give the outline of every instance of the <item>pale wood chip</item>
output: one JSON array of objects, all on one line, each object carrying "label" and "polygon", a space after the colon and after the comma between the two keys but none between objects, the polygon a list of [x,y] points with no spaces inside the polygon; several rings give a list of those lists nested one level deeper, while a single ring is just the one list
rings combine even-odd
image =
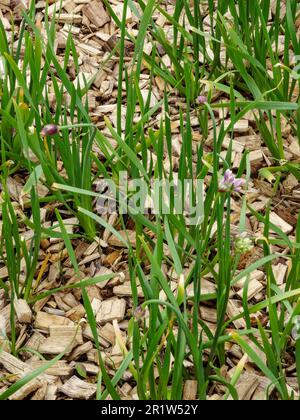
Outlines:
[{"label": "pale wood chip", "polygon": [[1,311],[0,309],[0,316],[1,334],[3,330],[6,336],[8,334],[11,332],[10,311],[10,305],[6,305]]},{"label": "pale wood chip", "polygon": [[78,85],[81,90],[85,88],[92,80],[94,76],[94,74],[86,72],[80,72],[76,78],[73,82],[73,84],[77,89]]},{"label": "pale wood chip", "polygon": [[94,253],[94,252],[97,248],[98,246],[99,248],[99,243],[96,241],[95,241],[91,243],[85,251],[83,255],[86,256],[88,256]]},{"label": "pale wood chip", "polygon": [[[201,294],[203,295],[212,294],[216,293],[216,285],[206,279],[201,279]],[[194,296],[194,286],[193,284],[189,284],[186,289],[187,297],[189,298],[193,298]]]},{"label": "pale wood chip", "polygon": [[62,14],[58,14],[55,16],[55,20],[60,23],[77,24],[81,23],[82,19],[82,16],[77,14],[70,14],[60,13]]},{"label": "pale wood chip", "polygon": [[0,311],[4,308],[6,304],[5,297],[5,292],[2,288],[0,291]]},{"label": "pale wood chip", "polygon": [[273,211],[270,215],[270,222],[282,230],[284,234],[289,234],[293,231],[293,227],[290,225],[284,220],[274,212]]},{"label": "pale wood chip", "polygon": [[264,158],[263,154],[261,150],[257,150],[250,152],[249,157],[251,164],[255,165],[256,164],[262,162]]},{"label": "pale wood chip", "polygon": [[[112,7],[115,13],[122,22],[123,10],[124,10],[123,3],[121,2],[116,3],[118,4],[112,4]],[[132,12],[130,7],[128,5],[126,13],[126,24],[131,23],[133,17]]]},{"label": "pale wood chip", "polygon": [[9,373],[16,374],[24,374],[22,373],[27,372],[31,369],[30,368],[27,364],[21,361],[14,356],[5,351],[1,351],[0,354],[0,363]]},{"label": "pale wood chip", "polygon": [[51,354],[55,355],[65,351],[68,355],[72,350],[73,348],[79,344],[83,344],[82,332],[81,327],[75,326],[50,326],[50,337],[48,338],[40,345],[39,350],[42,354]]},{"label": "pale wood chip", "polygon": [[85,354],[92,349],[93,349],[93,345],[92,342],[88,341],[90,342],[85,343],[73,350],[69,357],[68,356],[68,360],[72,361],[77,360],[80,356]]},{"label": "pale wood chip", "polygon": [[[132,288],[130,282],[129,282],[124,283],[124,284],[116,286],[113,288],[113,292],[115,295],[123,297],[132,296]],[[143,292],[141,287],[137,287],[137,289],[138,297],[143,298],[144,296]]]},{"label": "pale wood chip", "polygon": [[104,339],[112,346],[114,346],[116,341],[115,331],[111,323],[106,323],[104,326],[99,328],[99,336]]},{"label": "pale wood chip", "polygon": [[95,364],[86,362],[82,362],[81,364],[84,368],[87,374],[89,375],[93,375],[95,376],[99,374],[100,368]]},{"label": "pale wood chip", "polygon": [[[264,272],[263,272],[259,270],[256,270],[251,273],[250,274],[250,281],[254,280],[261,281],[263,280],[265,276]],[[247,280],[247,276],[245,277],[244,277],[240,280],[234,284],[234,288],[238,290],[243,288]]]},{"label": "pale wood chip", "polygon": [[[75,226],[79,225],[79,221],[78,218],[74,217],[70,217],[72,218],[64,219],[63,222],[64,226],[68,234],[73,233],[73,230]],[[54,222],[53,225],[53,231],[61,233],[61,231],[60,227],[57,222]],[[50,238],[50,242],[52,242],[51,239],[58,239],[56,238]]]},{"label": "pale wood chip", "polygon": [[41,312],[37,312],[35,319],[35,328],[42,330],[49,333],[50,327],[57,326],[74,326],[74,322],[65,317],[54,315],[48,314],[45,312],[39,311]]},{"label": "pale wood chip", "polygon": [[[238,137],[237,139],[233,139],[232,144],[232,150],[235,152],[239,153],[243,153],[245,146],[244,144],[238,141]],[[228,149],[231,143],[231,139],[228,137],[226,137],[223,142],[223,146],[227,149]]]},{"label": "pale wood chip", "polygon": [[45,398],[43,399],[50,401],[56,400],[56,396],[58,388],[58,386],[54,384],[49,384],[46,391]]},{"label": "pale wood chip", "polygon": [[273,267],[273,271],[275,279],[276,279],[277,285],[279,285],[279,286],[284,284],[284,282],[288,268],[287,265],[279,263],[278,265],[274,266]]},{"label": "pale wood chip", "polygon": [[[45,373],[52,376],[59,376],[63,377],[65,376],[69,376],[73,373],[74,369],[65,361],[58,361],[57,363],[46,370]],[[32,369],[33,370],[39,369],[48,363],[47,361],[39,360],[33,360],[27,362]]]},{"label": "pale wood chip", "polygon": [[126,301],[123,299],[113,299],[109,300],[106,300],[102,302],[96,319],[98,323],[103,324],[107,323],[105,322],[110,322],[114,320],[120,321],[124,319],[125,315],[126,307]]},{"label": "pale wood chip", "polygon": [[31,323],[32,317],[32,312],[28,304],[25,300],[21,299],[15,299],[14,304],[14,306],[18,320],[21,323]]},{"label": "pale wood chip", "polygon": [[31,398],[31,401],[40,401],[45,399],[46,394],[48,385],[46,381],[43,381],[41,384],[41,385]]},{"label": "pale wood chip", "polygon": [[89,21],[95,25],[97,29],[103,27],[106,23],[110,22],[110,18],[108,14],[106,12],[101,1],[95,0],[93,0],[82,8],[82,12],[89,20]]},{"label": "pale wood chip", "polygon": [[251,151],[255,151],[260,149],[261,147],[262,141],[260,136],[258,135],[250,135],[248,136],[244,136],[238,137],[239,144],[240,143],[241,143],[245,145],[245,149]]},{"label": "pale wood chip", "polygon": [[129,395],[131,393],[132,389],[132,388],[129,383],[125,382],[122,386],[120,390],[121,394],[125,397],[129,397],[127,398],[131,399]]},{"label": "pale wood chip", "polygon": [[[239,398],[239,400],[251,400],[252,397],[258,387],[260,383],[259,381],[259,377],[256,375],[251,374],[247,373],[243,373],[238,381],[236,388]],[[230,396],[227,400],[231,400],[234,399]]]},{"label": "pale wood chip", "polygon": [[[107,348],[112,347],[115,343],[115,335],[114,330],[111,324],[107,322],[104,326],[97,329],[99,342],[102,347]],[[91,328],[89,324],[87,324],[83,331],[83,336],[88,339],[93,340],[94,339],[93,334],[91,330]]]},{"label": "pale wood chip", "polygon": [[300,184],[299,183],[298,179],[292,174],[289,174],[285,180],[284,180],[283,184],[286,189],[290,191],[291,191]]},{"label": "pale wood chip", "polygon": [[[25,345],[26,348],[33,350],[39,351],[39,347],[46,339],[40,332],[36,331],[28,340]],[[33,354],[30,352],[25,352],[26,357],[29,357]]]},{"label": "pale wood chip", "polygon": [[22,196],[23,185],[18,182],[13,178],[12,177],[8,177],[6,181],[6,183],[8,190],[9,194],[12,198],[15,201],[19,202],[19,201]]},{"label": "pale wood chip", "polygon": [[[247,120],[239,120],[234,126],[233,131],[237,133],[244,133],[249,131],[249,121]],[[231,120],[226,120],[224,123],[226,129],[230,126],[231,122]]]},{"label": "pale wood chip", "polygon": [[23,400],[31,394],[37,390],[43,385],[39,379],[33,379],[22,387],[12,395],[9,398],[9,400]]},{"label": "pale wood chip", "polygon": [[79,322],[84,316],[86,312],[84,306],[81,304],[80,304],[66,312],[65,316],[71,320],[75,322]]},{"label": "pale wood chip", "polygon": [[275,386],[273,383],[271,386],[271,382],[268,378],[264,377],[260,377],[258,378],[259,382],[259,385],[254,394],[252,398],[252,400],[265,401],[267,400],[267,396],[271,393]]},{"label": "pale wood chip", "polygon": [[300,157],[300,147],[298,138],[292,138],[291,145],[290,143],[289,149],[294,156],[298,158]]},{"label": "pale wood chip", "polygon": [[[248,287],[248,291],[247,296],[248,301],[250,300],[261,291],[264,289],[264,285],[260,282],[256,280],[251,280],[249,283]],[[237,294],[242,300],[243,296],[244,291],[242,288]]]},{"label": "pale wood chip", "polygon": [[215,308],[210,308],[206,306],[200,305],[200,309],[199,309],[202,320],[214,323],[217,323],[217,312]]},{"label": "pale wood chip", "polygon": [[197,399],[198,385],[197,381],[193,380],[186,380],[184,386],[183,396],[183,400],[195,400]]},{"label": "pale wood chip", "polygon": [[[94,277],[101,277],[107,275],[113,275],[114,273],[112,270],[105,267],[101,267],[94,275]],[[97,287],[101,289],[104,289],[108,283],[109,281],[110,280],[105,280],[98,283],[97,282]],[[118,273],[115,273],[116,277],[118,276]]]},{"label": "pale wood chip", "polygon": [[[226,313],[230,320],[231,319],[239,315],[243,312],[243,309],[238,307],[238,302],[235,301],[231,299],[228,302]],[[240,319],[233,321],[234,326],[238,329],[244,329],[246,328],[246,324],[245,320],[241,318],[242,319]]]}]

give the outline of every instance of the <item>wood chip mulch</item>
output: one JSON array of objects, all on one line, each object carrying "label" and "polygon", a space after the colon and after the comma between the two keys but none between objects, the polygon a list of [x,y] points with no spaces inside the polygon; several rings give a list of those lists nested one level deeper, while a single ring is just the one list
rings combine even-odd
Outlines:
[{"label": "wood chip mulch", "polygon": [[[17,341],[17,350],[24,348],[17,358],[10,354],[10,349],[0,334],[0,345],[4,345],[4,349],[0,354],[0,394],[24,374],[43,366],[46,360],[41,360],[36,351],[48,359],[58,355],[68,347],[68,352],[59,362],[14,394],[10,399],[19,400],[27,398],[36,400],[75,399],[91,399],[95,397],[97,376],[99,372],[98,356],[84,308],[80,289],[71,289],[47,297],[30,306],[23,300],[15,301]],[[58,24],[56,51],[59,62],[63,62],[67,38],[70,30],[79,53],[80,73],[74,82],[84,83],[96,77],[88,94],[91,119],[114,144],[103,118],[107,116],[116,128],[118,69],[119,58],[117,54],[108,59],[120,35],[120,31],[109,16],[100,0],[64,0],[62,14],[55,14],[55,2],[49,8],[49,16],[56,19]],[[127,329],[133,307],[128,266],[128,254],[121,241],[106,230],[92,244],[76,238],[73,243],[83,279],[106,274],[115,274],[110,281],[86,287],[96,318],[102,355],[109,374],[113,375],[125,358],[116,338],[121,335],[123,343],[127,344]],[[257,211],[263,213],[271,197],[273,201],[271,221],[293,240],[295,233],[295,228],[300,205],[300,189],[298,181],[291,173],[287,175],[278,193],[274,196],[272,185],[258,177],[258,169],[275,163],[257,130],[254,114],[249,112],[234,128],[232,168],[238,168],[245,150],[249,150],[253,178],[247,193],[248,203]],[[78,281],[63,242],[58,239],[42,239],[39,264],[34,290],[39,293],[64,285],[69,285]],[[250,359],[237,387],[240,399],[264,399],[270,382],[257,372]],[[173,165],[176,170],[182,141],[180,133],[179,112],[185,105],[185,100],[175,91],[170,93],[170,111],[172,126],[174,158]],[[0,0],[0,17],[11,38],[10,12],[13,14],[17,30],[21,18],[20,9],[29,7],[26,1]],[[256,270],[251,275],[248,296],[249,303],[256,303],[265,299],[266,277],[264,271]],[[290,127],[286,124],[284,134],[286,159],[300,163],[300,150],[298,141],[293,135]],[[246,279],[241,279],[232,290],[227,316],[231,318],[242,311],[243,286]],[[26,196],[20,201],[20,192],[26,181],[20,173],[9,178],[9,190],[17,210],[22,211]],[[227,359],[223,374],[229,379],[237,363],[243,356],[240,346],[227,342]],[[119,393],[125,399],[138,399],[137,390],[131,373],[128,369],[119,383]],[[10,334],[10,303],[6,298],[4,291],[0,289],[0,326],[4,324],[5,332]],[[213,332],[216,328],[217,316],[214,302],[207,302],[200,307],[201,316]],[[290,267],[284,258],[273,261],[275,275],[278,286],[283,289]],[[155,77],[152,88],[151,107],[163,98],[165,84],[159,77]],[[263,236],[263,226],[248,212],[247,219],[247,229],[256,240]],[[239,266],[241,270],[262,256],[262,249],[258,245],[255,250],[245,256]],[[141,92],[146,99],[149,94],[150,78],[149,71],[144,67],[140,82]],[[197,390],[196,381],[187,380],[184,389],[184,399],[196,399]],[[52,224],[51,216],[57,203],[52,203],[42,208],[43,224],[49,228]],[[62,215],[69,233],[78,232],[78,221],[65,211]],[[138,19],[128,10],[127,29],[134,37],[138,30]],[[195,147],[201,138],[196,110],[192,116],[193,139]],[[216,289],[213,277],[208,275],[202,282],[203,293],[213,293]],[[237,199],[233,206],[232,220],[233,230],[238,225],[241,205]],[[156,11],[154,21],[171,36],[170,27],[163,16]],[[44,22],[45,1],[36,1],[37,21]],[[291,388],[298,394],[297,380],[291,365],[288,381]],[[123,9],[122,1],[111,0],[110,3],[117,16],[121,17]],[[220,385],[215,385],[211,392],[210,399],[219,399],[225,389]],[[166,273],[175,291],[178,281],[171,268],[166,266]],[[253,325],[257,325],[258,318],[263,324],[266,320],[266,313],[262,311],[252,315]],[[133,46],[129,41],[126,45],[126,63],[130,64],[133,53]],[[149,125],[158,129],[161,116],[159,112],[152,117]],[[230,122],[229,109],[215,114],[219,120],[225,117],[225,124]],[[149,33],[144,48],[145,53],[151,54],[153,46]],[[244,319],[240,319],[233,324],[231,329],[242,329],[246,327]],[[52,86],[49,82],[49,98],[55,111],[55,94]],[[8,274],[7,268],[0,264],[0,278],[6,282]],[[171,15],[174,9],[175,0],[162,3]],[[35,232],[23,228],[22,235],[29,242]],[[272,251],[283,255],[288,250],[273,245]],[[124,93],[122,125],[125,125],[126,99]],[[48,192],[45,186],[39,185],[39,194],[45,196]],[[162,60],[168,67],[171,63],[162,50]],[[109,220],[120,231],[116,218],[113,214]],[[74,64],[70,63],[68,70],[71,79],[74,72]],[[134,247],[135,240],[129,224],[128,233]],[[206,141],[207,152],[212,148],[212,137]],[[223,153],[224,157],[229,144],[229,138],[224,143]],[[220,92],[214,92],[214,99],[222,99]],[[143,291],[138,287],[139,299],[143,301]],[[192,297],[193,287],[187,289],[188,296]],[[145,267],[145,275],[149,273],[149,267]],[[190,272],[187,265],[185,272]]]}]

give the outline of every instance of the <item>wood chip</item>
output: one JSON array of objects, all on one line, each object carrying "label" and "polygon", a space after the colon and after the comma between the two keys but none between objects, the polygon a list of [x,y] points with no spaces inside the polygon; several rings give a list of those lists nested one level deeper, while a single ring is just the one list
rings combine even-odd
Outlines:
[{"label": "wood chip", "polygon": [[[113,287],[113,292],[115,295],[123,297],[132,296],[132,290],[130,282],[127,282],[121,285]],[[141,287],[137,287],[137,291],[139,299],[144,297],[144,295]]]},{"label": "wood chip", "polygon": [[123,248],[125,244],[129,241],[132,247],[136,248],[136,233],[135,231],[127,230],[128,231],[120,230],[122,231],[118,231],[119,235],[125,240],[123,241],[122,241],[117,237],[114,235],[113,235],[109,238],[108,243],[109,245],[117,247],[121,247]]},{"label": "wood chip", "polygon": [[10,312],[10,306],[8,305],[1,310],[0,311],[0,316],[1,332],[4,331],[5,335],[9,334],[11,331]]},{"label": "wood chip", "polygon": [[1,351],[0,354],[0,364],[10,373],[19,375],[25,373],[25,372],[30,370],[28,365],[7,352],[5,351]]},{"label": "wood chip", "polygon": [[[60,377],[68,376],[72,374],[74,370],[66,361],[58,361],[57,363],[46,370],[45,373],[52,376],[62,376]],[[29,361],[28,363],[32,369],[33,370],[39,369],[48,363],[47,361],[37,360],[33,360],[35,361]]]},{"label": "wood chip", "polygon": [[48,385],[47,382],[43,381],[41,384],[41,385],[31,398],[31,401],[39,401],[44,400],[46,393]]},{"label": "wood chip", "polygon": [[[47,339],[40,333],[41,332],[35,331],[31,337],[28,340],[25,345],[26,348],[32,350],[39,351],[39,346]],[[27,357],[31,357],[33,353],[29,352],[25,352],[25,354]]]},{"label": "wood chip", "polygon": [[14,306],[18,320],[21,323],[31,323],[32,317],[32,312],[29,306],[25,300],[21,299],[15,299],[14,304]]},{"label": "wood chip", "polygon": [[75,376],[73,376],[62,386],[59,388],[60,392],[61,392],[71,398],[76,399],[82,399],[87,400],[93,397],[96,393],[97,389],[97,385],[91,384],[80,379]]},{"label": "wood chip", "polygon": [[[233,131],[237,133],[244,133],[249,131],[249,121],[247,120],[239,120],[234,126],[234,127]],[[230,126],[231,122],[231,120],[229,120],[224,122],[225,128],[226,129]]]},{"label": "wood chip", "polygon": [[123,299],[113,299],[109,300],[106,300],[102,302],[101,303],[99,311],[97,315],[96,319],[99,324],[105,324],[106,322],[110,322],[114,320],[120,321],[124,319],[125,315],[126,305],[126,301]]},{"label": "wood chip", "polygon": [[[248,291],[247,296],[248,301],[250,300],[261,291],[265,288],[264,287],[262,283],[256,280],[251,280],[249,283],[248,287]],[[243,299],[243,295],[244,291],[243,289],[236,294],[242,299]]]},{"label": "wood chip", "polygon": [[[230,319],[234,318],[239,315],[243,312],[243,309],[238,307],[238,302],[235,301],[231,299],[228,302],[226,313],[229,318]],[[246,327],[246,323],[244,319],[240,319],[233,321],[234,326],[238,329],[245,329]]]},{"label": "wood chip", "polygon": [[85,370],[88,375],[94,375],[94,376],[98,375],[100,370],[99,366],[96,365],[92,363],[85,362],[81,363],[81,364]]},{"label": "wood chip", "polygon": [[270,215],[270,222],[276,226],[284,232],[282,233],[289,234],[293,231],[293,227],[280,217],[274,212],[273,211]]},{"label": "wood chip", "polygon": [[[256,270],[251,273],[250,274],[250,281],[253,280],[255,280],[260,281],[264,279],[265,275],[262,271],[258,270]],[[243,288],[247,280],[247,276],[243,278],[236,283],[235,282],[234,288],[238,290]]]},{"label": "wood chip", "polygon": [[273,267],[273,271],[277,284],[278,285],[280,286],[284,284],[285,277],[288,269],[287,265],[279,263],[279,264]]},{"label": "wood chip", "polygon": [[264,157],[263,158],[263,154],[261,150],[256,150],[251,152],[250,151],[249,157],[251,164],[254,165],[259,163],[263,161]]},{"label": "wood chip", "polygon": [[217,312],[215,308],[211,308],[201,305],[200,304],[200,309],[199,309],[202,320],[214,323],[217,323]]},{"label": "wood chip", "polygon": [[22,387],[12,395],[9,398],[9,400],[23,400],[31,394],[40,388],[42,385],[41,381],[37,379],[33,379]]},{"label": "wood chip", "polygon": [[48,354],[55,355],[65,351],[68,355],[72,350],[73,348],[79,344],[83,344],[82,332],[81,327],[75,326],[50,326],[50,337],[48,338],[40,345],[39,350],[42,354]]},{"label": "wood chip", "polygon": [[183,396],[183,400],[195,400],[197,399],[198,385],[197,381],[193,380],[186,380],[184,386]]},{"label": "wood chip", "polygon": [[[247,374],[249,373],[246,373],[242,374],[235,388],[237,391],[239,398],[239,400],[251,400],[252,397],[254,393],[258,387],[260,383],[259,381],[259,377],[257,375]],[[232,400],[232,396],[227,399]]]},{"label": "wood chip", "polygon": [[92,342],[87,342],[78,347],[74,350],[72,352],[68,358],[69,361],[77,360],[80,356],[85,354],[89,352],[89,351],[93,349],[93,345]]},{"label": "wood chip", "polygon": [[35,321],[35,328],[42,330],[46,332],[49,332],[51,326],[74,326],[74,323],[67,318],[65,317],[55,315],[51,315],[41,311],[36,314]]},{"label": "wood chip", "polygon": [[[202,295],[213,294],[216,292],[216,285],[206,279],[202,279],[201,282],[201,293]],[[193,298],[194,296],[194,288],[193,284],[190,284],[186,289],[186,291],[188,298]]]},{"label": "wood chip", "polygon": [[99,28],[103,27],[106,23],[110,22],[110,18],[109,16],[106,12],[101,1],[95,0],[93,0],[82,8],[82,12],[89,20],[92,23],[97,27],[95,28]]},{"label": "wood chip", "polygon": [[[118,2],[116,5],[112,4],[112,7],[115,13],[122,22],[123,11],[124,9],[123,4],[122,2]],[[131,9],[128,5],[126,13],[126,22],[127,24],[131,22],[132,20],[132,14]]]},{"label": "wood chip", "polygon": [[5,292],[2,288],[0,291],[0,311],[4,308],[6,304],[5,299]]},{"label": "wood chip", "polygon": [[60,23],[77,24],[81,23],[82,20],[82,16],[81,15],[71,14],[66,14],[62,13],[55,16],[56,21],[57,21]]},{"label": "wood chip", "polygon": [[56,395],[58,388],[58,386],[53,384],[49,384],[47,388],[46,393],[44,399],[50,401],[56,400]]}]

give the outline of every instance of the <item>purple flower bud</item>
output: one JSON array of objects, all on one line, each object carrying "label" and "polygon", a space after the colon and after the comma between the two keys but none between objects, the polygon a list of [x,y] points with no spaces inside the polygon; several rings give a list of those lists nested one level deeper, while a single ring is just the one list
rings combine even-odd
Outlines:
[{"label": "purple flower bud", "polygon": [[57,134],[59,130],[59,127],[57,125],[53,124],[49,124],[45,126],[44,126],[41,132],[41,136],[45,137],[46,136],[52,136]]},{"label": "purple flower bud", "polygon": [[202,95],[200,95],[197,100],[199,101],[197,102],[201,105],[205,104],[207,101],[207,97]]},{"label": "purple flower bud", "polygon": [[242,187],[244,186],[246,182],[244,179],[240,178],[236,178],[232,171],[228,169],[225,173],[223,178],[222,179],[219,184],[219,191],[222,192],[233,192],[231,191],[238,192],[238,193],[242,191]]},{"label": "purple flower bud", "polygon": [[243,179],[235,179],[234,184],[233,182],[234,191],[236,192],[240,192],[242,191],[242,187],[245,185],[246,181]]},{"label": "purple flower bud", "polygon": [[144,310],[141,306],[139,306],[134,310],[133,314],[136,320],[138,321],[144,318],[146,314],[145,308]]}]

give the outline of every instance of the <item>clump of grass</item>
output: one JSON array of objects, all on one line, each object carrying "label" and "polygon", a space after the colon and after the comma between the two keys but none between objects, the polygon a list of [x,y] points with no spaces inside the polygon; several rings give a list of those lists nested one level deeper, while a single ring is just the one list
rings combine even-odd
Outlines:
[{"label": "clump of grass", "polygon": [[[16,52],[10,49],[3,24],[0,25],[0,53],[4,64],[5,72],[2,82],[1,109],[2,121],[1,126],[3,142],[1,144],[2,162],[14,162],[8,173],[14,173],[21,168],[25,168],[30,176],[31,172],[39,173],[39,179],[43,178],[55,198],[62,202],[76,215],[78,205],[91,211],[92,207],[91,198],[74,195],[70,206],[65,197],[58,191],[51,189],[52,184],[58,182],[75,187],[90,189],[92,184],[91,169],[93,157],[91,152],[96,130],[91,125],[88,113],[88,104],[83,100],[84,93],[80,87],[73,84],[67,74],[67,65],[71,54],[75,63],[79,62],[72,37],[68,38],[66,49],[65,63],[63,67],[58,63],[54,50],[53,44],[55,37],[55,20],[49,23],[47,13],[45,19],[45,27],[47,34],[47,40],[45,45],[39,28],[34,25],[33,13],[24,16],[19,36],[19,47]],[[88,237],[92,238],[96,235],[94,222],[79,213],[81,226]],[[50,76],[57,100],[54,113],[49,102],[47,81]],[[53,136],[44,135],[43,128],[49,124],[60,125],[62,129]],[[57,165],[58,158],[63,162],[66,175],[62,176]],[[25,57],[20,58],[20,46],[25,43]],[[68,94],[72,99],[69,107],[66,102]],[[57,77],[53,74],[52,66],[56,69]],[[46,63],[42,66],[42,55]],[[39,161],[38,165],[34,162],[35,158]],[[29,74],[29,78],[25,78],[24,74]],[[28,33],[32,30],[32,36]]]}]

